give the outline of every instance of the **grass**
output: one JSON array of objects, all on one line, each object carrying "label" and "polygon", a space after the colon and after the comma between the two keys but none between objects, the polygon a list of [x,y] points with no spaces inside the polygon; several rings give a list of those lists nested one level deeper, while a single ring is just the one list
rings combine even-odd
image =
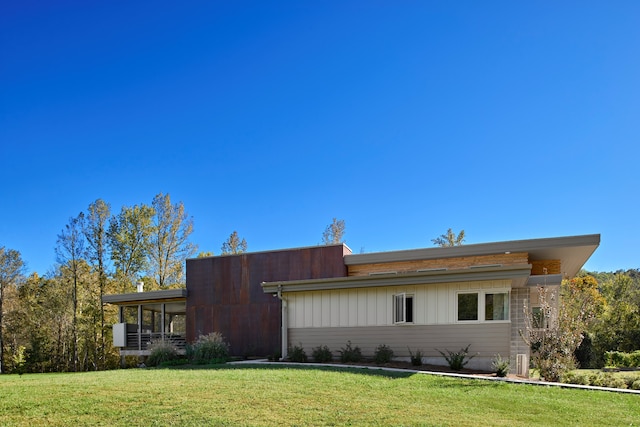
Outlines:
[{"label": "grass", "polygon": [[387,373],[377,371],[310,368],[239,366],[223,365],[198,369],[186,368],[131,370],[70,374],[5,375],[0,377],[0,425],[30,426],[35,425],[164,425],[253,425],[258,426],[281,425],[445,425],[466,426],[571,425],[640,425],[640,396],[633,395],[451,378],[405,373]]}]

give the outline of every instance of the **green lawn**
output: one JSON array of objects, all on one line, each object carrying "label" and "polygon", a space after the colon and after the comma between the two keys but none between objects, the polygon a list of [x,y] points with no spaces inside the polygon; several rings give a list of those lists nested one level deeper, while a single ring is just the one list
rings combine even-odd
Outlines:
[{"label": "green lawn", "polygon": [[139,369],[73,374],[37,374],[0,376],[0,425],[145,425],[416,425],[489,426],[544,425],[640,426],[640,396],[599,391],[566,389],[412,374],[386,374],[380,371],[223,365],[204,369]]}]

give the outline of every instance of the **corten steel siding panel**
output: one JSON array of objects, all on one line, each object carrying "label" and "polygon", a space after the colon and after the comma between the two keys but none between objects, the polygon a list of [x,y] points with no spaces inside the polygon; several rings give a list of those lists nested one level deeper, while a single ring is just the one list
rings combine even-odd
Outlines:
[{"label": "corten steel siding panel", "polygon": [[222,333],[230,344],[232,355],[268,355],[280,350],[281,303],[279,299],[262,291],[261,282],[267,282],[338,277],[346,277],[347,273],[343,260],[344,249],[343,245],[338,245],[236,255],[187,260],[187,340],[192,343],[199,335],[217,331]]}]

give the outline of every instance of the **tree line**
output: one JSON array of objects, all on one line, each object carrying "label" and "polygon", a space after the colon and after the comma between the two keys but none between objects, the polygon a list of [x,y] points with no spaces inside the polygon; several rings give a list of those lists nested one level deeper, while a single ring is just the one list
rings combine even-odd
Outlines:
[{"label": "tree line", "polygon": [[193,230],[193,219],[187,215],[182,202],[172,203],[169,195],[160,193],[154,197],[151,203],[132,206],[123,206],[119,212],[112,213],[110,204],[100,199],[90,204],[86,211],[70,218],[57,237],[55,249],[57,263],[53,271],[41,276],[36,273],[24,278],[24,263],[18,251],[0,247],[0,372],[15,371],[41,372],[98,370],[118,366],[117,351],[111,346],[110,325],[116,322],[116,309],[102,304],[104,294],[134,292],[134,281],[142,280],[148,290],[184,287],[184,267],[186,258],[193,256],[198,248],[188,240]]},{"label": "tree line", "polygon": [[[113,213],[109,202],[99,199],[89,205],[87,210],[71,217],[57,236],[55,249],[56,267],[43,276],[34,273],[25,278],[25,264],[18,251],[0,246],[0,372],[52,372],[98,370],[113,368],[120,364],[117,349],[112,346],[111,325],[117,322],[117,307],[101,304],[104,294],[135,292],[135,282],[142,280],[146,290],[168,289],[185,286],[185,260],[196,253],[198,247],[189,240],[193,230],[193,220],[187,213],[182,202],[172,203],[169,195],[160,193],[154,197],[151,203],[122,207],[119,212]],[[239,254],[247,251],[247,241],[234,230],[221,247],[221,255]],[[334,219],[333,227],[327,236],[327,244],[341,242],[344,231],[344,221]],[[214,252],[202,252],[197,256],[211,256]]]}]

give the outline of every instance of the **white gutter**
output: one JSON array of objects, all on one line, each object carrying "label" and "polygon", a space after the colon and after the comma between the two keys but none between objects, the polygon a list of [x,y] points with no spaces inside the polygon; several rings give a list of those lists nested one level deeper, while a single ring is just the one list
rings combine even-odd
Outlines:
[{"label": "white gutter", "polygon": [[282,302],[281,317],[281,360],[284,360],[288,355],[288,306],[287,301],[282,295],[282,285],[278,285],[277,296]]}]

